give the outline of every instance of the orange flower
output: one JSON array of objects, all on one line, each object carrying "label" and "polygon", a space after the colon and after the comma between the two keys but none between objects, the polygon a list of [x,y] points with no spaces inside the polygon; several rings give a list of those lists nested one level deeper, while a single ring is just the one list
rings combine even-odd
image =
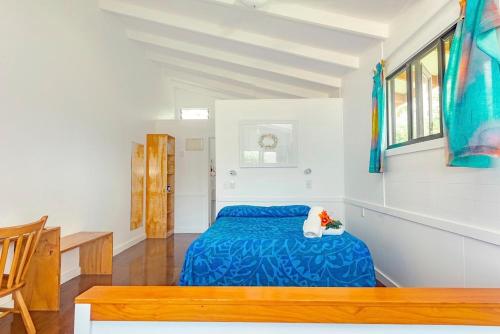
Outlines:
[{"label": "orange flower", "polygon": [[328,214],[326,210],[323,210],[319,215],[320,220],[321,218],[321,224],[322,226],[326,226],[331,220],[331,219]]}]

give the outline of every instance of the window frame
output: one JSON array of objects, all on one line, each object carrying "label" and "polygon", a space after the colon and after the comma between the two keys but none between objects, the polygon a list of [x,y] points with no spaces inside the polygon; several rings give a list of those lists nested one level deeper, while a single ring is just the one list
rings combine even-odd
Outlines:
[{"label": "window frame", "polygon": [[[385,81],[386,89],[386,126],[388,130],[386,139],[387,141],[387,149],[391,149],[437,139],[444,137],[443,100],[443,85],[445,70],[446,67],[444,53],[445,40],[453,36],[456,26],[453,26],[427,44],[427,45],[415,54],[410,57],[400,66],[394,70],[387,77]],[[417,60],[421,59],[427,54],[437,48],[438,54],[438,81],[440,89],[439,115],[440,123],[440,128],[438,133],[416,138],[413,132],[413,101],[412,78],[412,66]],[[408,140],[400,143],[391,144],[391,120],[394,113],[392,112],[394,108],[390,108],[392,101],[390,97],[394,95],[389,93],[392,88],[391,80],[406,71],[407,99],[407,110]]]}]

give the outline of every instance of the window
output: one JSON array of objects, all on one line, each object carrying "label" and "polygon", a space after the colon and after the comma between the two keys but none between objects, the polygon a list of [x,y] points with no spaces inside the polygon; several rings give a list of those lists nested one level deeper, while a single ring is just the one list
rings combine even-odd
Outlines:
[{"label": "window", "polygon": [[437,39],[388,77],[387,81],[388,139],[388,148],[391,148],[437,138],[443,137],[442,114],[442,82],[445,68],[448,61],[453,33],[453,29]]},{"label": "window", "polygon": [[181,108],[180,114],[180,118],[183,120],[205,120],[209,118],[209,112],[208,108]]}]

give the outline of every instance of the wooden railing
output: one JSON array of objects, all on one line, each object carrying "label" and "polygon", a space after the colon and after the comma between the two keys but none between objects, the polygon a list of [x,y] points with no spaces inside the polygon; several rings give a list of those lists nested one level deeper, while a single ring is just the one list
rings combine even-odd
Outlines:
[{"label": "wooden railing", "polygon": [[75,301],[77,305],[90,304],[90,321],[97,321],[229,322],[316,323],[382,324],[466,325],[500,326],[500,289],[441,289],[419,288],[297,288],[251,287],[183,287],[110,286],[106,287],[94,287],[77,297]]}]

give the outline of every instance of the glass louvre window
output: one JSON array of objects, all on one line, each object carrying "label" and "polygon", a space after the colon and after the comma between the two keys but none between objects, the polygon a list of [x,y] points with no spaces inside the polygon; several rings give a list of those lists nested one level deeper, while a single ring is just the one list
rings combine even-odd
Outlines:
[{"label": "glass louvre window", "polygon": [[390,112],[389,127],[391,135],[391,140],[390,144],[399,144],[408,141],[408,109],[407,76],[406,70],[395,75],[395,77],[389,81],[389,89],[390,99],[389,110]]},{"label": "glass louvre window", "polygon": [[443,136],[442,115],[441,105],[442,101],[442,79],[444,75],[444,70],[449,58],[453,30],[440,37],[434,41],[387,78],[388,142],[388,148],[395,147],[438,138]]},{"label": "glass louvre window", "polygon": [[412,63],[411,67],[412,81],[411,79],[412,91],[412,128],[413,138],[421,138],[440,133],[441,129],[440,107],[440,98],[441,90],[439,76],[439,54],[437,46]]},{"label": "glass louvre window", "polygon": [[181,120],[205,120],[209,118],[209,112],[208,108],[181,108],[180,112],[180,116]]}]

